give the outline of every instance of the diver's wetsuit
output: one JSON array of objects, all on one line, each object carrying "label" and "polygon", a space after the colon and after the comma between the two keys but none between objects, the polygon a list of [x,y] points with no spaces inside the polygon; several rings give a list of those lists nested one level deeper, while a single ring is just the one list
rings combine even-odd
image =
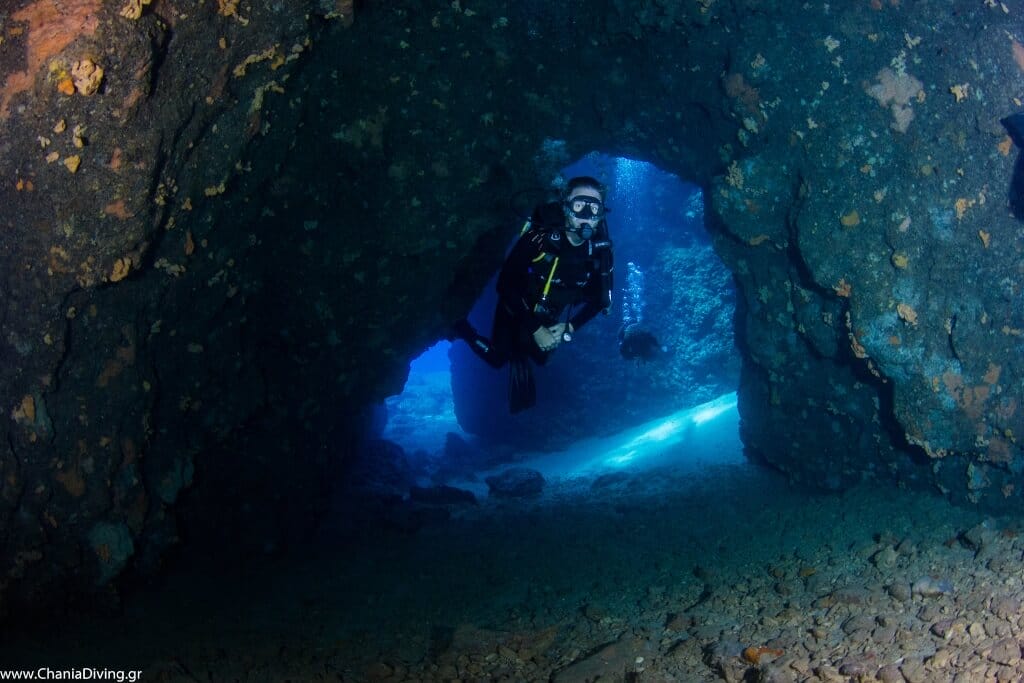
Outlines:
[{"label": "diver's wetsuit", "polygon": [[[597,237],[574,247],[563,234],[564,218],[559,203],[552,203],[538,207],[533,216],[533,227],[521,236],[509,254],[499,275],[497,286],[499,301],[496,307],[490,341],[470,330],[462,335],[476,354],[493,367],[501,368],[514,356],[529,356],[538,364],[544,364],[551,353],[540,350],[533,338],[534,330],[564,322],[570,322],[574,330],[578,330],[608,305],[606,288],[610,288],[611,254],[609,246],[594,248]],[[550,277],[551,282],[545,297],[544,292]]]}]

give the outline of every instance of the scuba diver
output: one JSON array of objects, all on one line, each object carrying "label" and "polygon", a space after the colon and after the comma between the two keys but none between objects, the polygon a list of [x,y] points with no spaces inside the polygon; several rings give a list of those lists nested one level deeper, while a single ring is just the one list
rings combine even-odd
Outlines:
[{"label": "scuba diver", "polygon": [[644,295],[644,274],[633,261],[627,263],[626,291],[623,300],[623,320],[618,333],[619,351],[624,358],[636,360],[637,364],[652,360],[662,354],[667,352],[667,348],[660,345],[654,335],[640,326],[643,321]]},{"label": "scuba diver", "polygon": [[554,351],[601,311],[607,313],[611,303],[613,252],[606,224],[605,188],[597,179],[584,176],[570,179],[559,201],[537,205],[503,264],[497,283],[498,298],[490,338],[482,337],[464,318],[454,325],[451,337],[464,339],[476,354],[495,369],[509,364],[509,406],[511,414],[533,407],[537,398],[531,361],[543,366]]}]

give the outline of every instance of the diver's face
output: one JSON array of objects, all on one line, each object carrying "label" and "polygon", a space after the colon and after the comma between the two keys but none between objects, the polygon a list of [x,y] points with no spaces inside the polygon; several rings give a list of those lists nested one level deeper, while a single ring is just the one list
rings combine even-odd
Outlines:
[{"label": "diver's face", "polygon": [[604,207],[602,194],[595,188],[587,187],[578,187],[573,190],[565,204],[567,223],[567,236],[572,244],[578,244],[592,236],[597,225],[604,216]]}]

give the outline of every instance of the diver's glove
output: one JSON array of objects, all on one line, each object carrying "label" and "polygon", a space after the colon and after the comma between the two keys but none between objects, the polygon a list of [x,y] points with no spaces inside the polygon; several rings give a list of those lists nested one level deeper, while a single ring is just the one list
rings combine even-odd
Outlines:
[{"label": "diver's glove", "polygon": [[561,338],[555,336],[549,328],[542,326],[532,333],[535,342],[540,349],[545,352],[554,350],[558,345]]}]

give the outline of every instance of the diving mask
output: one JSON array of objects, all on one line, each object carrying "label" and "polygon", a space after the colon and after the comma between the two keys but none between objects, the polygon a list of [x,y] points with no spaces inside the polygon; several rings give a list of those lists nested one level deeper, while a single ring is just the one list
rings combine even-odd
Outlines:
[{"label": "diving mask", "polygon": [[594,197],[584,196],[582,195],[568,199],[565,203],[566,210],[572,216],[578,219],[585,220],[589,219],[594,220],[601,218],[605,212],[605,208],[601,200]]}]

